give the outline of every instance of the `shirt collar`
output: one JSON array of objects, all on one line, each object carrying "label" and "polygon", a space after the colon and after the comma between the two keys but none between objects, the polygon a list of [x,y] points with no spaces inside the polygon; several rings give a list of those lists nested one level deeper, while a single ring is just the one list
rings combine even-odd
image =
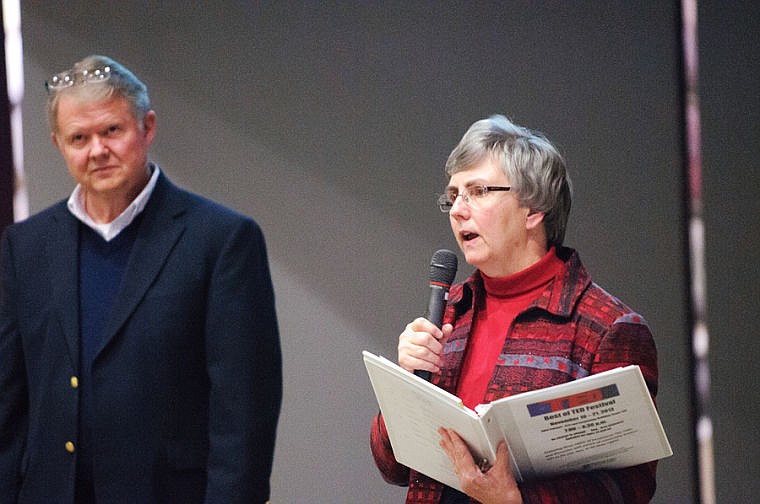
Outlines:
[{"label": "shirt collar", "polygon": [[82,189],[80,183],[76,186],[69,198],[67,204],[69,210],[76,218],[99,234],[104,240],[109,241],[116,237],[117,235],[133,222],[136,217],[143,211],[154,189],[161,170],[157,165],[150,163],[149,168],[152,172],[150,179],[138,196],[132,201],[124,211],[111,222],[103,224],[96,223],[85,211]]}]

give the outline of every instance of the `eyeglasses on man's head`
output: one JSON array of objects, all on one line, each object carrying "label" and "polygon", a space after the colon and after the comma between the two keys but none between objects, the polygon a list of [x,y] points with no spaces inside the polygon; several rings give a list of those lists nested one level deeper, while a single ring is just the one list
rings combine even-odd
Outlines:
[{"label": "eyeglasses on man's head", "polygon": [[82,85],[107,81],[111,76],[111,67],[107,65],[101,67],[86,69],[71,69],[57,74],[45,83],[46,87],[49,92],[56,91],[76,85]]}]

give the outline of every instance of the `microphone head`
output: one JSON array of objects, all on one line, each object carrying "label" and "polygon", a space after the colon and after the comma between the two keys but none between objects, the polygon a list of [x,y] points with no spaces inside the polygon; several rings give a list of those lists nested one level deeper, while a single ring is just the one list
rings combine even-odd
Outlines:
[{"label": "microphone head", "polygon": [[433,255],[430,264],[429,278],[431,285],[442,285],[447,288],[452,284],[457,272],[458,259],[455,253],[446,249],[439,249]]}]

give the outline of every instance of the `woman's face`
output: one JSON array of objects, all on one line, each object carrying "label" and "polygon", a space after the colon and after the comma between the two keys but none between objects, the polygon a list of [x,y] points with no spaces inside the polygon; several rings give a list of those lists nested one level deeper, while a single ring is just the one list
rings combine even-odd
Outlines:
[{"label": "woman's face", "polygon": [[[467,261],[489,277],[505,277],[532,265],[536,260],[529,245],[529,209],[520,205],[513,191],[491,191],[475,203],[466,203],[462,197],[457,197],[449,213],[451,227],[455,238]],[[510,186],[509,179],[492,158],[488,157],[472,168],[455,173],[450,179],[448,189],[461,194],[474,185],[495,186]]]}]

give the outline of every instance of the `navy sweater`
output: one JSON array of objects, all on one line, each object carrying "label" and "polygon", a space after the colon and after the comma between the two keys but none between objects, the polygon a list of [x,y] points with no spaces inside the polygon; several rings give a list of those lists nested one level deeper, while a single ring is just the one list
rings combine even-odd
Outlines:
[{"label": "navy sweater", "polygon": [[79,427],[79,435],[77,453],[77,484],[78,502],[89,502],[92,498],[92,455],[97,448],[93,445],[90,427],[94,409],[98,406],[93,403],[91,382],[93,361],[104,337],[103,331],[117,298],[138,229],[139,217],[113,239],[107,242],[93,230],[84,224],[80,224],[79,253],[80,335],[80,363],[79,380],[80,384]]}]

